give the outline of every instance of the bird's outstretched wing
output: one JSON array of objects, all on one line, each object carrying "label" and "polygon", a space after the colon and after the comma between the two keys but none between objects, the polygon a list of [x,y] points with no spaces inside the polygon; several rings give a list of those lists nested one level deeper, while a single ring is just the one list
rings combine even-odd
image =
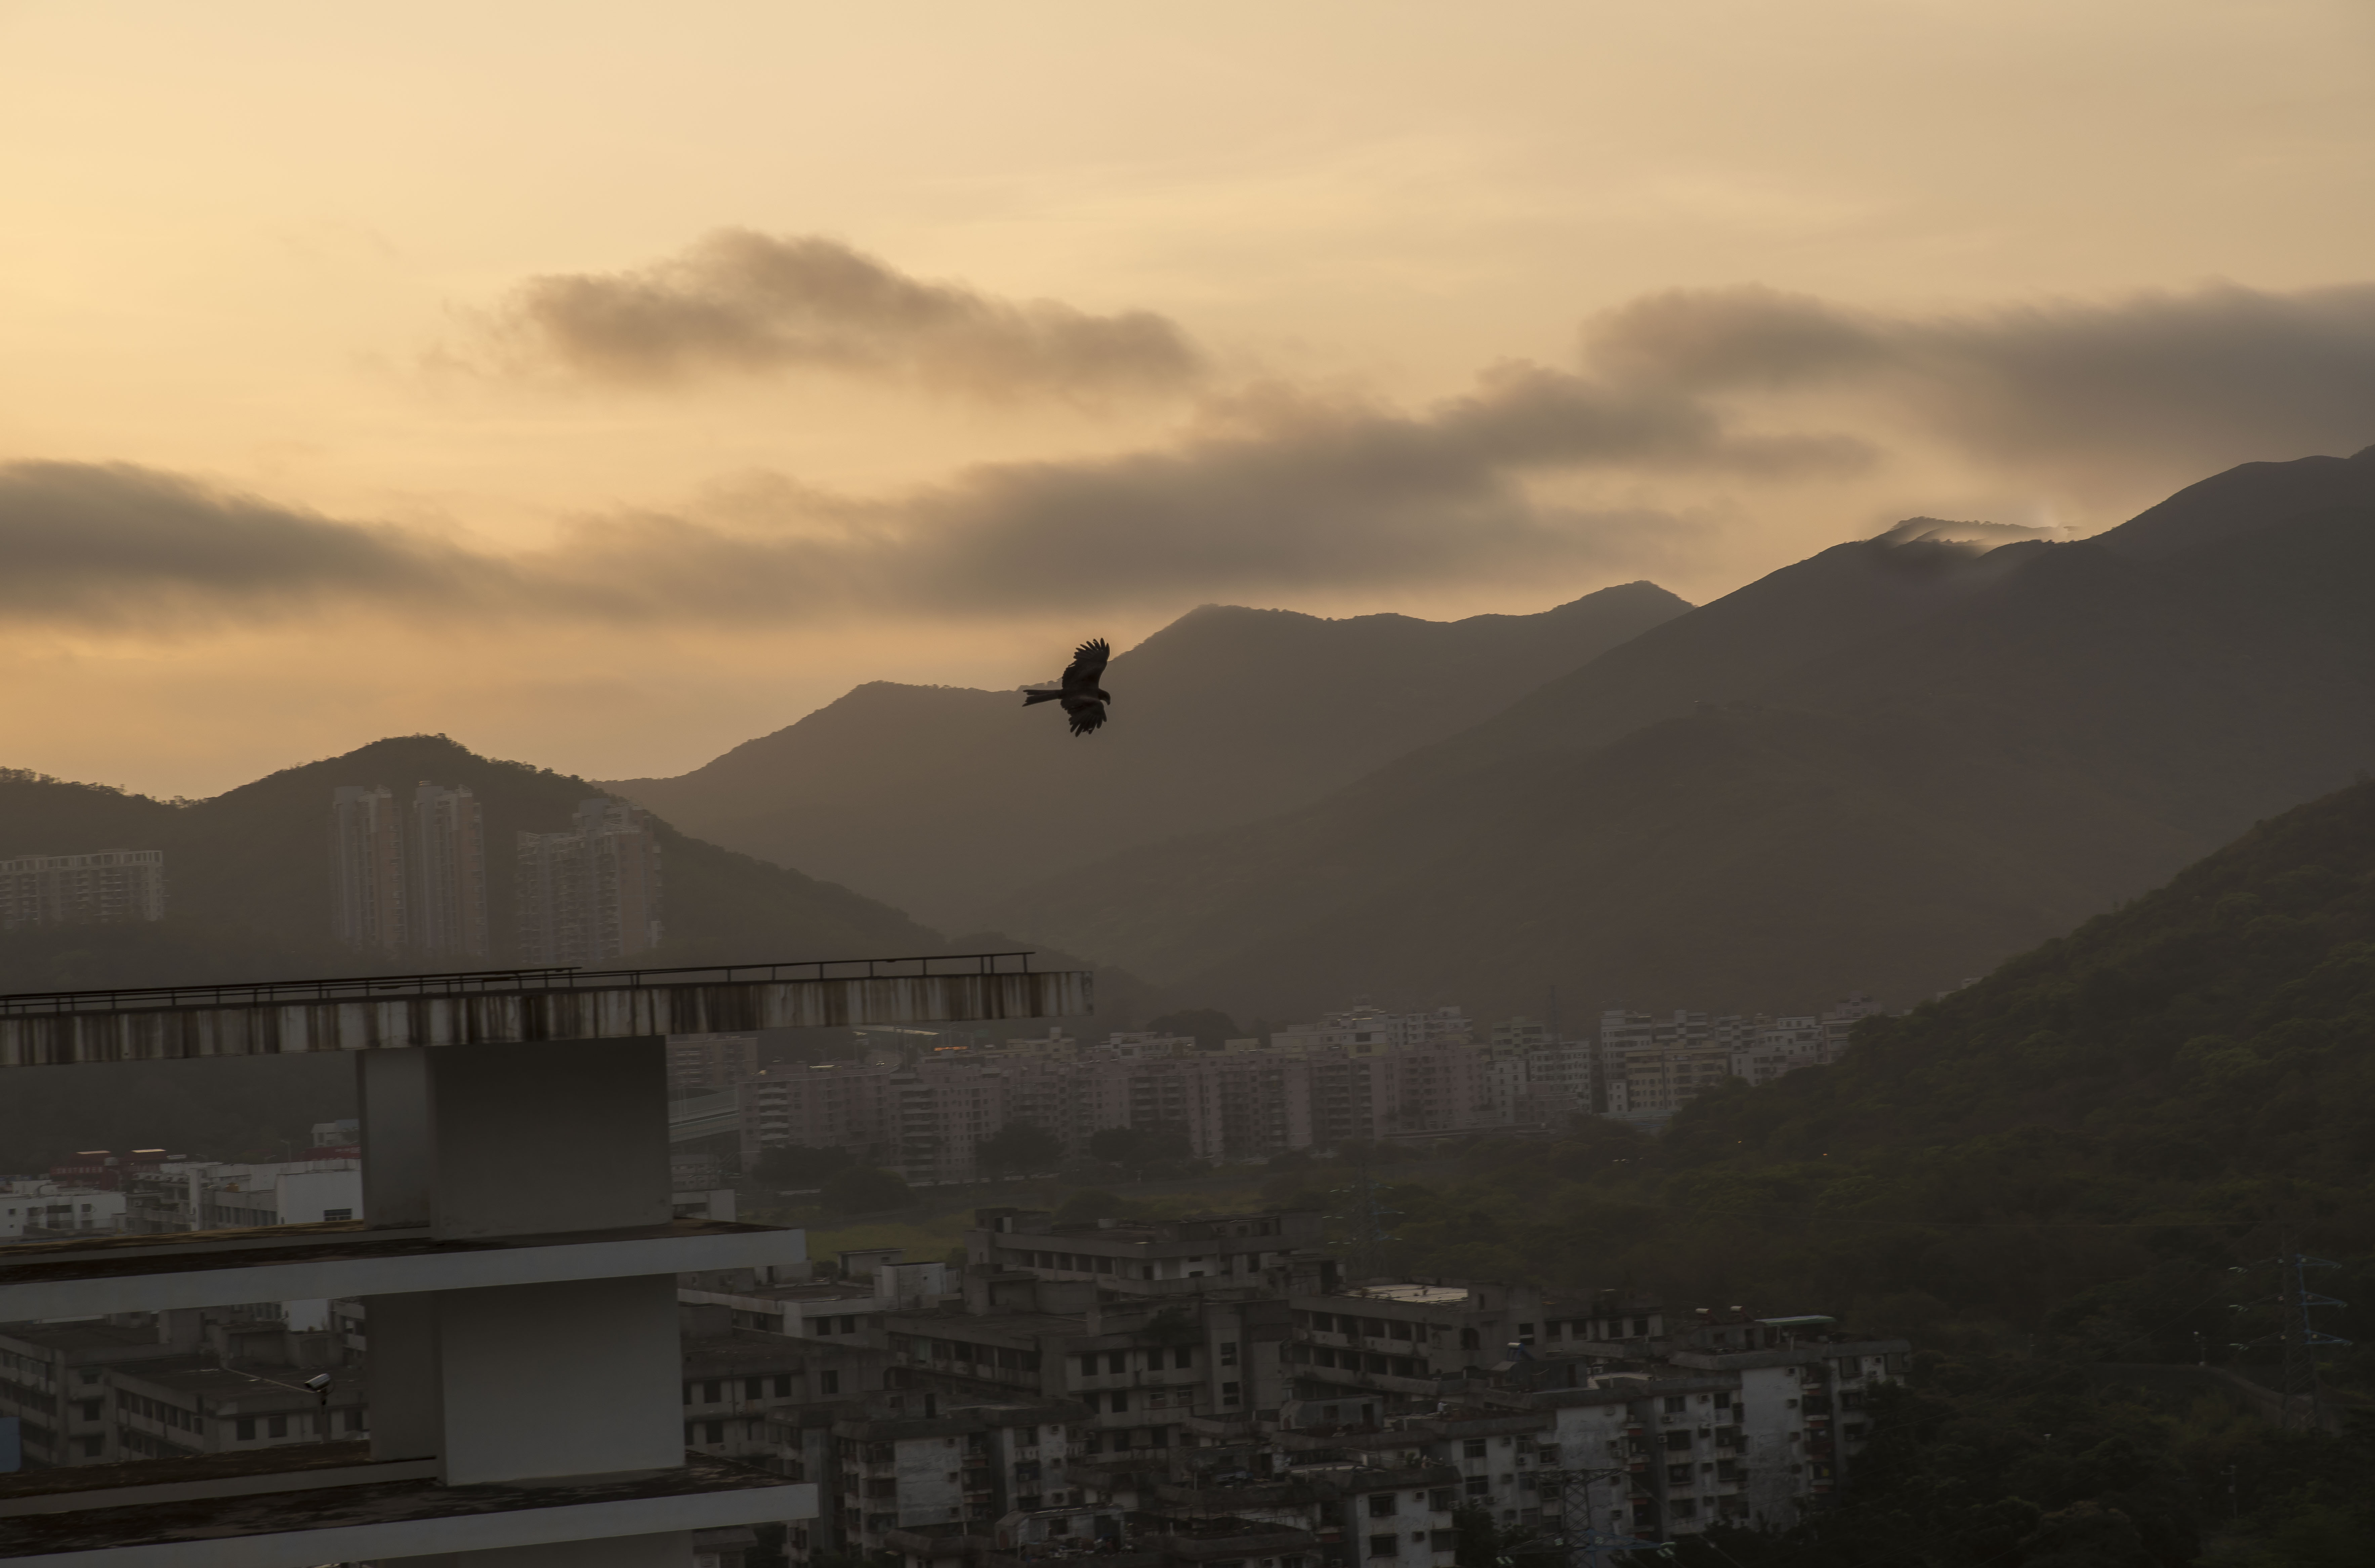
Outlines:
[{"label": "bird's outstretched wing", "polygon": [[1102,675],[1110,656],[1109,643],[1101,638],[1083,643],[1078,649],[1062,678],[1062,689],[1066,693],[1096,691],[1099,688]]},{"label": "bird's outstretched wing", "polygon": [[1071,734],[1077,737],[1092,733],[1106,722],[1106,710],[1104,702],[1092,699],[1074,699],[1065,701],[1063,704],[1068,715]]}]

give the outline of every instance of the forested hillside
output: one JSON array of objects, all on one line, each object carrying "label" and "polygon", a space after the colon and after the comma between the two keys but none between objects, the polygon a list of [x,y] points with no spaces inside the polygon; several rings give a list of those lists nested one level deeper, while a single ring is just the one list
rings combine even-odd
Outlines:
[{"label": "forested hillside", "polygon": [[[2375,783],[2362,783],[2267,820],[2152,892],[2014,959],[1977,984],[1901,1016],[1864,1021],[1845,1061],[1752,1089],[1741,1082],[1693,1102],[1655,1139],[1603,1122],[1553,1146],[1505,1144],[1472,1149],[1459,1181],[1400,1185],[1377,1166],[1397,1221],[1390,1267],[1417,1274],[1516,1276],[1576,1287],[1648,1286],[1674,1303],[1835,1314],[1854,1332],[1912,1334],[1919,1347],[1911,1385],[1876,1407],[1876,1450],[1838,1514],[1780,1539],[1724,1538],[1742,1568],[1896,1563],[2036,1568],[2190,1563],[2235,1518],[2222,1562],[2305,1567],[2369,1561],[2375,1519],[2363,1481],[2374,1442],[2375,1376]],[[2284,1434],[2249,1418],[2209,1382],[2156,1399],[2101,1372],[2107,1364],[2208,1362],[2275,1382],[2275,1255],[2291,1249],[2338,1262],[2310,1283],[2349,1305],[2318,1313],[2320,1329],[2356,1342],[2323,1358],[2330,1404],[2353,1435]],[[1727,1560],[1703,1546],[1685,1554],[1710,1566]]]}]

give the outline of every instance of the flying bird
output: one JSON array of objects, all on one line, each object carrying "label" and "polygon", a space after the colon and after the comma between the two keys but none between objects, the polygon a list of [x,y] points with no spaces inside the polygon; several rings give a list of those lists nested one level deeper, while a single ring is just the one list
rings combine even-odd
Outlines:
[{"label": "flying bird", "polygon": [[1105,704],[1114,700],[1098,684],[1110,656],[1109,644],[1102,638],[1083,643],[1075,652],[1057,688],[1024,688],[1026,707],[1042,701],[1059,701],[1068,715],[1071,733],[1076,737],[1090,734],[1106,722]]}]

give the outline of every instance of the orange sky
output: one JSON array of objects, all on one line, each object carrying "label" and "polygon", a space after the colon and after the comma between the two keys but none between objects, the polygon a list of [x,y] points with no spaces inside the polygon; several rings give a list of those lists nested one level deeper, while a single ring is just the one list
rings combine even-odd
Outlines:
[{"label": "orange sky", "polygon": [[1341,613],[1529,610],[1642,575],[1696,599],[1913,513],[2092,531],[2217,466],[2375,442],[2374,14],[2362,3],[1336,4],[782,6],[0,4],[0,765],[196,795],[396,731],[442,730],[478,749],[601,777],[679,772],[872,678],[1004,686],[1049,676],[1081,635],[1132,639],[1211,598]]}]

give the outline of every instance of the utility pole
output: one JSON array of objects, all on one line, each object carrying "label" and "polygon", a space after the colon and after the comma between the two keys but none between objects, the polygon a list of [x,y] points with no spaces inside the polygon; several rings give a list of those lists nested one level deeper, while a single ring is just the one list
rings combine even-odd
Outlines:
[{"label": "utility pole", "polygon": [[2289,1243],[2285,1251],[2270,1261],[2277,1270],[2277,1294],[2259,1304],[2275,1304],[2279,1314],[2277,1332],[2237,1348],[2276,1343],[2282,1353],[2280,1424],[2286,1429],[2315,1429],[2322,1418],[2322,1384],[2316,1358],[2322,1349],[2350,1346],[2351,1340],[2320,1331],[2310,1315],[2317,1309],[2345,1307],[2345,1302],[2311,1291],[2306,1285],[2307,1268],[2339,1268],[2339,1263],[2306,1255]]},{"label": "utility pole", "polygon": [[2351,1341],[2318,1331],[2310,1315],[2314,1308],[2345,1306],[2342,1301],[2309,1291],[2304,1276],[2308,1267],[2338,1268],[2339,1264],[2294,1250],[2280,1259],[2280,1292],[2285,1313],[2282,1333],[2285,1356],[2285,1425],[2293,1427],[2296,1402],[2301,1406],[2300,1426],[2312,1429],[2321,1423],[2322,1389],[2315,1352],[2325,1347],[2347,1347]]}]

